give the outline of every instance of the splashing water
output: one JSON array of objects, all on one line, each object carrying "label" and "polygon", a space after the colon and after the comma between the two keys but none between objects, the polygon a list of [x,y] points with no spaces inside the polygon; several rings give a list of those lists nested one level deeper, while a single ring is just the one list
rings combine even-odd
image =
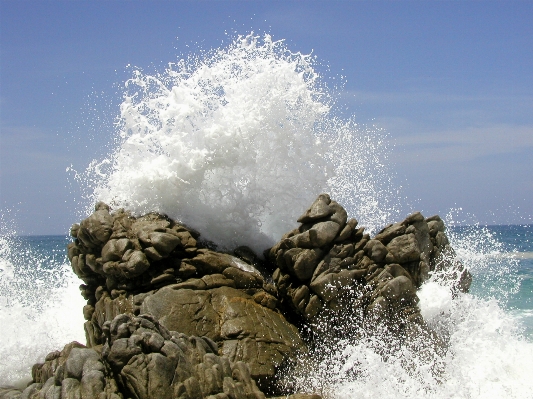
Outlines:
[{"label": "splashing water", "polygon": [[[356,398],[501,398],[530,398],[533,387],[531,377],[533,370],[533,342],[524,337],[524,330],[517,317],[504,307],[509,295],[516,290],[520,282],[516,274],[516,261],[502,255],[506,253],[502,244],[489,229],[479,226],[449,228],[448,235],[460,261],[473,273],[473,294],[453,293],[453,280],[436,272],[417,292],[422,316],[431,329],[445,342],[444,351],[433,345],[430,337],[421,334],[411,345],[393,336],[384,326],[372,326],[372,331],[362,330],[357,318],[329,321],[333,324],[347,323],[340,328],[346,331],[358,331],[358,338],[348,337],[341,340],[332,340],[328,335],[328,328],[324,328],[324,336],[310,358],[303,358],[289,382],[302,391],[322,393],[327,399]],[[454,224],[451,212],[446,219],[449,226]]]},{"label": "splashing water", "polygon": [[0,348],[0,384],[15,383],[19,380],[27,380],[31,375],[31,368],[34,363],[41,362],[49,352],[62,348],[65,344],[74,340],[85,342],[83,327],[83,315],[81,311],[85,301],[80,295],[78,287],[80,282],[66,263],[65,237],[56,237],[55,241],[61,244],[47,245],[46,250],[42,251],[32,245],[40,240],[36,238],[16,237],[12,231],[7,231],[3,216],[0,238],[0,325],[4,326],[2,332],[2,344]]},{"label": "splashing water", "polygon": [[152,211],[164,213],[196,228],[207,238],[228,249],[247,244],[260,253],[294,227],[295,221],[320,192],[327,191],[338,201],[355,212],[367,228],[380,227],[391,217],[384,196],[395,193],[383,161],[387,142],[383,133],[377,129],[360,129],[353,120],[342,120],[332,115],[333,99],[317,73],[312,56],[290,52],[282,41],[274,41],[266,34],[262,40],[253,34],[235,39],[228,47],[210,52],[200,58],[192,56],[170,65],[163,73],[152,76],[136,70],[126,85],[126,92],[121,108],[119,129],[114,150],[108,158],[91,163],[84,183],[95,187],[90,203],[101,200],[115,207],[123,207],[137,214]]},{"label": "splashing water", "polygon": [[502,305],[506,305],[510,295],[517,292],[520,282],[520,277],[516,274],[518,259],[508,258],[504,260],[504,255],[508,253],[509,248],[504,245],[489,228],[475,223],[465,226],[459,226],[457,221],[462,219],[459,215],[459,210],[451,210],[445,218],[445,223],[449,226],[447,234],[454,249],[465,266],[475,277],[473,286],[469,292],[487,299],[495,299]]},{"label": "splashing water", "polygon": [[[177,61],[160,74],[150,75],[137,70],[126,84],[117,130],[109,156],[92,162],[86,172],[76,175],[87,189],[87,212],[99,199],[116,208],[123,207],[137,214],[158,210],[199,230],[204,237],[228,249],[245,244],[260,252],[279,239],[281,235],[295,227],[295,220],[322,190],[327,192],[371,233],[399,218],[399,194],[387,165],[390,142],[383,130],[360,127],[353,118],[343,119],[335,114],[335,100],[322,80],[313,56],[290,52],[283,41],[274,41],[266,34],[262,39],[252,34],[238,38],[226,47]],[[447,341],[446,351],[434,349],[422,335],[413,347],[394,338],[386,329],[366,331],[358,325],[345,327],[359,332],[359,336],[334,341],[326,335],[312,357],[305,360],[290,383],[303,391],[322,392],[325,398],[486,398],[493,397],[528,398],[533,390],[533,344],[523,338],[516,320],[502,305],[518,283],[511,263],[496,256],[503,248],[486,230],[476,228],[448,231],[452,246],[474,276],[472,294],[451,295],[450,280],[436,274],[419,290],[421,312],[428,324]],[[0,354],[0,383],[28,376],[31,365],[73,339],[83,342],[82,299],[64,257],[49,261],[10,234],[0,234],[0,322],[13,326],[7,336],[3,333]]]}]

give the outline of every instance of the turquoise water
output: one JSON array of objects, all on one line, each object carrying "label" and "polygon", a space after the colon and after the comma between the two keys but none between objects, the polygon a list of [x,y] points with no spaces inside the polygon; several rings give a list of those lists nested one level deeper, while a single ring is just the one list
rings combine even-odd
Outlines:
[{"label": "turquoise water", "polygon": [[[486,252],[484,266],[473,270],[474,278],[470,292],[475,296],[486,299],[495,298],[501,306],[517,317],[525,330],[524,335],[533,340],[533,225],[498,225],[496,226],[485,226],[481,228],[492,234],[495,245]],[[471,228],[467,227],[454,227],[456,231],[460,233]]]}]

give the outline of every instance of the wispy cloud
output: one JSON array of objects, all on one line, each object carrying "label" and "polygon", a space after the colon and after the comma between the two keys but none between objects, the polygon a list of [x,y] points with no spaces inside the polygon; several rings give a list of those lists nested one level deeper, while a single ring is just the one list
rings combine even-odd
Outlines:
[{"label": "wispy cloud", "polygon": [[424,163],[465,161],[485,157],[504,154],[510,154],[533,150],[533,125],[518,126],[514,125],[492,125],[494,126],[475,127],[453,130],[430,131],[419,134],[399,136],[394,139],[400,160],[406,156],[409,162]]},{"label": "wispy cloud", "polygon": [[462,162],[497,155],[530,152],[533,158],[533,96],[508,94],[498,96],[491,94],[447,94],[442,92],[415,91],[381,92],[347,91],[342,93],[342,100],[352,105],[357,104],[368,116],[374,114],[371,123],[385,129],[395,144],[396,150],[392,156],[400,163],[410,163],[425,164],[429,167],[435,167],[436,162],[445,163]]},{"label": "wispy cloud", "polygon": [[412,89],[414,90],[393,92],[379,91],[370,91],[344,90],[338,94],[345,100],[357,101],[365,103],[377,103],[381,104],[388,103],[403,103],[407,102],[414,103],[464,103],[468,102],[473,103],[496,102],[509,102],[533,105],[533,96],[523,95],[515,95],[509,94],[505,95],[483,94],[461,94],[420,90]]}]

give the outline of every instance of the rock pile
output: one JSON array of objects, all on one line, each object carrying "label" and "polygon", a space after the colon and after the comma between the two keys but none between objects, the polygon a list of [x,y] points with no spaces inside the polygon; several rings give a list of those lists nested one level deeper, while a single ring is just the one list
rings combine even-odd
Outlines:
[{"label": "rock pile", "polygon": [[[201,241],[198,232],[163,215],[152,213],[137,218],[122,210],[111,212],[107,205],[98,203],[93,214],[70,229],[74,240],[67,248],[73,270],[85,283],[79,287],[88,304],[83,308],[87,346],[71,342],[60,352],[50,353],[43,364],[34,365],[33,381],[24,391],[0,389],[0,398],[174,398],[247,399],[291,393],[279,382],[279,370],[307,351],[313,339],[303,332],[320,326],[320,321],[342,314],[357,319],[361,327],[383,322],[401,333],[413,325],[425,327],[417,305],[416,289],[435,271],[453,270],[445,275],[455,280],[457,290],[467,291],[472,278],[456,259],[444,232],[444,224],[438,216],[425,219],[420,213],[414,213],[401,222],[386,227],[372,239],[354,219],[349,220],[346,211],[326,194],[322,194],[297,221],[302,225],[283,236],[277,244],[265,252],[264,262],[245,247],[237,248],[233,254],[217,252],[213,244]],[[320,399],[317,395],[294,394],[293,398]],[[341,329],[331,333],[342,335]]]},{"label": "rock pile", "polygon": [[[87,302],[84,311],[87,342],[90,347],[97,347],[104,342],[103,326],[121,314],[151,314],[170,330],[208,338],[218,343],[220,352],[232,362],[243,361],[250,366],[252,376],[266,391],[271,385],[277,368],[286,360],[305,348],[296,328],[277,310],[276,288],[268,283],[254,266],[230,254],[216,252],[197,242],[200,234],[160,214],[149,214],[137,219],[122,210],[111,214],[106,204],[98,203],[93,214],[70,230],[75,241],[69,245],[68,252],[74,272],[86,283],[80,287]],[[254,257],[242,257],[253,263]],[[242,248],[238,253],[247,254]]]},{"label": "rock pile", "polygon": [[227,357],[218,356],[218,346],[207,337],[197,337],[169,331],[150,315],[134,316],[130,314],[121,314],[111,322],[106,322],[104,326],[105,343],[100,353],[75,342],[67,345],[61,352],[53,352],[47,356],[45,363],[34,365],[32,372],[33,382],[21,393],[20,398],[85,398],[118,399],[123,397],[122,390],[130,398],[230,399],[264,399],[265,395],[258,389],[255,382],[251,377],[248,365],[242,362],[230,363]]},{"label": "rock pile", "polygon": [[276,268],[273,275],[279,294],[280,304],[313,328],[325,317],[332,318],[335,311],[348,312],[351,317],[358,315],[374,324],[384,322],[395,328],[405,326],[411,322],[419,324],[423,323],[417,304],[416,290],[428,277],[431,271],[453,269],[457,290],[467,291],[471,281],[470,273],[458,262],[446,236],[444,223],[437,215],[426,219],[418,212],[407,217],[404,221],[387,226],[372,239],[354,219],[347,220],[347,212],[326,194],[322,194],[298,220],[302,225],[283,236],[281,240],[267,252],[268,259]]}]

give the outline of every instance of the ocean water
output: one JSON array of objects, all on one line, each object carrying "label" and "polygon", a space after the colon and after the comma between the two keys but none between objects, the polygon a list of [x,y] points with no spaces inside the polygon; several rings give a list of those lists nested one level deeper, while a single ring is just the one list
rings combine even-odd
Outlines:
[{"label": "ocean water", "polygon": [[[401,219],[405,200],[387,159],[392,144],[385,131],[358,125],[353,117],[339,117],[339,105],[313,57],[290,50],[282,41],[274,41],[268,36],[240,36],[225,47],[186,56],[169,64],[165,70],[151,75],[134,69],[125,86],[116,129],[109,132],[109,153],[74,174],[86,193],[80,200],[80,218],[89,213],[96,200],[103,200],[115,208],[124,207],[136,214],[156,210],[197,228],[204,237],[228,249],[247,244],[260,253],[296,225],[295,220],[320,192],[328,192],[372,233],[384,225]],[[533,391],[533,258],[533,226],[458,226],[452,216],[446,217],[451,244],[474,278],[471,293],[454,296],[442,276],[435,275],[419,289],[421,311],[428,324],[446,340],[446,351],[432,351],[421,336],[418,348],[394,340],[386,331],[372,331],[355,341],[349,337],[340,343],[324,339],[312,358],[303,359],[294,371],[291,383],[301,390],[321,392],[326,398],[530,398]],[[65,247],[69,237],[18,237],[15,230],[0,225],[0,319],[2,342],[0,349],[0,384],[16,382],[28,378],[32,364],[72,340],[84,341],[82,309],[84,302],[78,290],[79,283],[67,263]]]},{"label": "ocean water", "polygon": [[[499,225],[494,226],[478,226],[470,227],[462,226],[451,228],[448,234],[457,242],[462,239],[469,243],[456,245],[457,251],[465,258],[476,258],[468,268],[476,275],[469,293],[485,300],[495,300],[509,313],[516,317],[525,335],[529,340],[533,340],[533,225]],[[484,240],[475,244],[475,237],[483,236]],[[471,239],[465,240],[465,236]]]},{"label": "ocean water", "polygon": [[66,246],[70,239],[64,236],[33,236],[19,237],[11,233],[3,233],[0,237],[0,326],[2,326],[0,352],[0,384],[13,383],[31,378],[31,366],[35,363],[44,361],[44,357],[51,351],[62,349],[65,344],[75,340],[81,343],[86,343],[83,328],[84,319],[81,311],[86,302],[82,299],[78,286],[83,283],[72,271],[66,255]]}]

